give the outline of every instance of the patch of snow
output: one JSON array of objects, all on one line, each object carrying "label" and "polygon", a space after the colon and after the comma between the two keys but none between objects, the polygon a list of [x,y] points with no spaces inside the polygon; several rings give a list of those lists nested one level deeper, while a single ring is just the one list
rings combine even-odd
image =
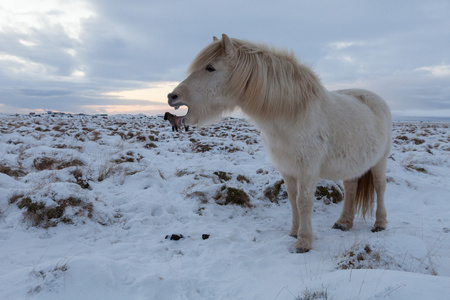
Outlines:
[{"label": "patch of snow", "polygon": [[[0,115],[0,299],[298,299],[306,292],[327,294],[328,299],[446,299],[450,293],[450,181],[450,131],[448,123],[394,122],[392,154],[388,162],[386,202],[389,223],[386,231],[371,233],[373,219],[356,218],[352,230],[344,232],[330,228],[341,214],[342,202],[315,200],[312,220],[315,240],[310,253],[294,254],[294,238],[289,236],[292,211],[283,186],[275,200],[269,201],[264,192],[282,179],[274,168],[261,144],[257,129],[242,119],[227,119],[211,127],[173,134],[170,125],[161,118],[129,115],[104,117],[88,116],[31,117]],[[250,199],[250,206],[220,205],[214,198],[225,186],[245,192]],[[47,214],[50,223],[34,224],[29,219],[35,209],[26,198],[50,210],[59,207],[59,215]],[[325,186],[338,188],[340,183],[324,182]],[[183,235],[179,240],[168,239],[172,234]],[[42,158],[51,158],[39,166]]]}]

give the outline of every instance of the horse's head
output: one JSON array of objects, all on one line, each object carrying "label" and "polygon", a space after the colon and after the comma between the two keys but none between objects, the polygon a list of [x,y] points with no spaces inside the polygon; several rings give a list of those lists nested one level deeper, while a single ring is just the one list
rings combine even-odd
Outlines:
[{"label": "horse's head", "polygon": [[168,119],[171,114],[168,112],[166,112],[164,116],[164,120],[168,120]]},{"label": "horse's head", "polygon": [[213,42],[201,51],[193,61],[188,71],[190,75],[173,90],[168,96],[169,105],[176,108],[183,105],[189,106],[188,112],[182,122],[188,125],[202,125],[219,119],[224,113],[232,110],[238,106],[247,115],[256,121],[278,118],[297,120],[300,113],[304,112],[312,105],[318,105],[320,99],[326,98],[326,90],[312,70],[306,66],[299,64],[293,53],[283,49],[275,49],[262,45],[236,39],[231,39],[223,34],[221,40],[214,38]]},{"label": "horse's head", "polygon": [[200,52],[189,68],[190,75],[173,90],[168,96],[168,104],[176,109],[181,106],[185,105],[189,108],[186,116],[182,119],[182,123],[186,125],[202,125],[213,122],[220,118],[224,112],[230,111],[234,109],[236,105],[236,99],[231,98],[228,92],[231,73],[233,66],[233,58],[234,48],[233,43],[229,37],[224,34],[221,41],[214,37],[213,42]]}]

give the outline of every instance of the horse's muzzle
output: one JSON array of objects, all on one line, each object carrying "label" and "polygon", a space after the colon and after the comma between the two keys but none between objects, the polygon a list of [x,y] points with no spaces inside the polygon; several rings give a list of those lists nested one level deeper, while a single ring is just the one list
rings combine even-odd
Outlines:
[{"label": "horse's muzzle", "polygon": [[175,93],[169,93],[168,96],[168,104],[176,109],[177,109],[181,106],[186,105],[186,104],[179,102],[179,95]]},{"label": "horse's muzzle", "polygon": [[171,101],[174,101],[178,99],[178,95],[174,93],[169,93],[168,96],[169,103]]}]

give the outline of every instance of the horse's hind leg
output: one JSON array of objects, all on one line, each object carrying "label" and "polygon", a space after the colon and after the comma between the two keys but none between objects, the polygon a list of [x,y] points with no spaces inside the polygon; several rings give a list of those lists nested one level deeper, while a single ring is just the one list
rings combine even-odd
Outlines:
[{"label": "horse's hind leg", "polygon": [[384,201],[384,196],[386,188],[386,172],[387,156],[385,156],[371,169],[373,176],[374,185],[377,197],[376,220],[372,232],[380,231],[385,229],[387,224],[387,214]]},{"label": "horse's hind leg", "polygon": [[353,180],[344,181],[344,202],[343,209],[341,213],[340,217],[332,227],[334,229],[339,229],[344,231],[348,230],[353,227],[353,222],[355,214],[355,198],[358,182],[358,178]]}]

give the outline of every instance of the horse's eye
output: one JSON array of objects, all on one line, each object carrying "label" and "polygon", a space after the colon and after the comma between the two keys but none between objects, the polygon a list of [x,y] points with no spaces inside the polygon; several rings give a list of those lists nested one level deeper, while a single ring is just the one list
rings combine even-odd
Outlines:
[{"label": "horse's eye", "polygon": [[214,72],[215,70],[215,68],[211,65],[207,65],[205,69],[209,72]]}]

